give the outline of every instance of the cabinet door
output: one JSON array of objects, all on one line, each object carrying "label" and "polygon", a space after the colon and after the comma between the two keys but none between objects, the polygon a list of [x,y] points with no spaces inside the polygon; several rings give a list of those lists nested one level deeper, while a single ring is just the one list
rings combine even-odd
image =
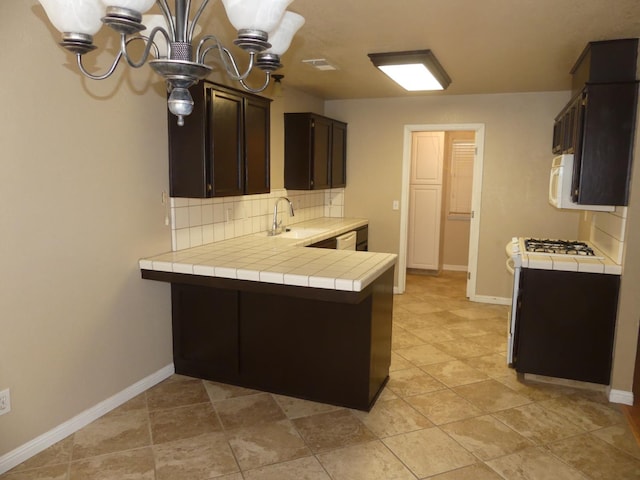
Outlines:
[{"label": "cabinet door", "polygon": [[339,122],[333,122],[332,129],[332,144],[331,167],[331,187],[335,188],[346,186],[346,137],[347,125]]},{"label": "cabinet door", "polygon": [[248,97],[245,101],[245,158],[244,173],[245,177],[244,194],[251,194],[268,193],[270,189],[269,142],[269,102]]},{"label": "cabinet door", "polygon": [[191,285],[171,284],[174,362],[178,373],[233,380],[239,375],[238,291],[218,289]]},{"label": "cabinet door", "polygon": [[212,167],[211,182],[212,196],[231,196],[243,194],[244,167],[243,136],[243,97],[229,92],[224,92],[213,90],[209,107],[209,136]]},{"label": "cabinet door", "polygon": [[330,187],[330,165],[332,148],[331,147],[331,140],[332,122],[328,119],[318,117],[312,120],[313,157],[312,162],[312,167],[313,177],[311,183],[312,189],[324,189]]},{"label": "cabinet door", "polygon": [[207,188],[211,188],[208,144],[205,140],[206,136],[207,107],[209,90],[201,84],[197,84],[189,89],[194,101],[194,106],[192,114],[184,118],[184,126],[178,126],[174,115],[168,112],[169,177],[170,181],[170,196],[175,197],[196,197],[201,198],[211,195]]},{"label": "cabinet door", "polygon": [[589,85],[586,90],[584,117],[580,155],[574,160],[573,195],[574,200],[581,204],[604,205],[627,205],[632,158],[638,85],[633,83]]},{"label": "cabinet door", "polygon": [[412,136],[411,177],[410,184],[442,184],[442,176],[444,156],[444,132],[414,132]]},{"label": "cabinet door", "polygon": [[407,261],[407,268],[413,268],[435,270],[439,269],[440,224],[442,188],[440,185],[412,185],[410,189],[409,222],[409,231]]}]

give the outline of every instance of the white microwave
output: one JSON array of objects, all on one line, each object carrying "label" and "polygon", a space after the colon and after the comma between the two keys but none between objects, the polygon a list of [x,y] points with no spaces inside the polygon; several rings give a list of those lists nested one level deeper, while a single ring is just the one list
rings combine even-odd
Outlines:
[{"label": "white microwave", "polygon": [[615,206],[599,205],[591,205],[579,204],[572,201],[571,194],[574,156],[574,154],[564,154],[554,158],[552,164],[549,183],[549,203],[555,207],[561,209],[574,209],[596,211],[604,211],[611,212],[615,210]]}]

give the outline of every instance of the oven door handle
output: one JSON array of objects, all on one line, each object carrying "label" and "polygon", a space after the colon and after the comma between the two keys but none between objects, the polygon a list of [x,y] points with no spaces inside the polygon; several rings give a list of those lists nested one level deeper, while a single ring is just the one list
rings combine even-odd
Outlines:
[{"label": "oven door handle", "polygon": [[512,258],[508,258],[506,261],[506,268],[508,272],[512,275],[516,274],[515,273],[515,266],[514,261]]}]

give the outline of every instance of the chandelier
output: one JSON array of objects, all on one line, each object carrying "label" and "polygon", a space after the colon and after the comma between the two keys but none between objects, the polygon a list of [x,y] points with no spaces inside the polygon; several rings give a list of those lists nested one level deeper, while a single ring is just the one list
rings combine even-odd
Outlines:
[{"label": "chandelier", "polygon": [[[238,33],[233,43],[249,54],[248,64],[242,73],[232,54],[215,35],[205,34],[194,46],[194,38],[202,28],[197,23],[210,0],[203,0],[190,20],[191,0],[176,0],[173,13],[166,0],[39,0],[54,27],[62,33],[61,46],[75,54],[79,70],[89,79],[100,80],[110,77],[122,59],[131,67],[138,68],[146,63],[165,80],[169,94],[168,108],[177,118],[178,125],[184,125],[184,117],[192,112],[194,103],[188,88],[207,77],[213,68],[204,62],[209,52],[216,51],[228,76],[249,92],[258,93],[268,87],[272,72],[282,67],[280,57],[288,48],[295,33],[304,23],[303,16],[285,10],[293,0],[222,0],[227,16]],[[120,48],[111,66],[102,74],[94,74],[87,71],[83,64],[83,55],[97,48],[93,43],[93,37],[104,23],[120,35]],[[255,66],[265,73],[265,80],[261,87],[253,88],[245,82]],[[141,58],[132,59],[128,50],[129,43],[143,41],[145,46]],[[159,6],[162,15],[144,15],[155,3]]]}]

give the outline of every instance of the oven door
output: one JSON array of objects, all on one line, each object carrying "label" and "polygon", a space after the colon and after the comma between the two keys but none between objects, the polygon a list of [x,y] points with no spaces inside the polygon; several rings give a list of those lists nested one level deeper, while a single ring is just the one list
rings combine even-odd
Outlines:
[{"label": "oven door", "polygon": [[513,244],[507,244],[507,253],[511,252],[506,262],[506,268],[513,276],[511,308],[508,313],[508,329],[507,352],[507,363],[509,366],[513,366],[515,357],[515,337],[518,305],[519,289],[521,269],[521,256],[517,253],[513,252]]}]

